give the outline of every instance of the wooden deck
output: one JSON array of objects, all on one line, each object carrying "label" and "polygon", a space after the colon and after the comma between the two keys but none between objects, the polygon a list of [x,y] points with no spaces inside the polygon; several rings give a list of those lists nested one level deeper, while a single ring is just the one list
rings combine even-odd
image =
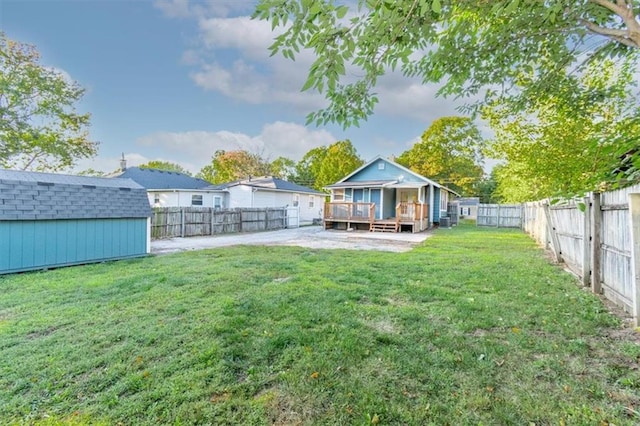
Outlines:
[{"label": "wooden deck", "polygon": [[324,229],[331,229],[348,230],[346,229],[367,230],[374,232],[398,232],[403,231],[420,232],[426,230],[429,224],[428,217],[428,208],[427,204],[414,203],[399,203],[396,207],[396,216],[391,218],[381,219],[375,219],[375,203],[330,202],[325,204],[324,215]]}]

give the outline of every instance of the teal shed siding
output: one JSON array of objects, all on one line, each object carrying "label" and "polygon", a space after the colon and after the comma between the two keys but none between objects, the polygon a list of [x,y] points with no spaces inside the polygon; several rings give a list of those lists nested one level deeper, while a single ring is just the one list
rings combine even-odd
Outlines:
[{"label": "teal shed siding", "polygon": [[151,210],[145,189],[129,179],[87,177],[0,169],[0,274],[119,259],[146,255],[148,251],[148,220]]},{"label": "teal shed siding", "polygon": [[147,254],[147,218],[119,218],[117,219],[86,219],[23,221],[0,221],[0,274],[10,273],[133,257],[143,256]]}]

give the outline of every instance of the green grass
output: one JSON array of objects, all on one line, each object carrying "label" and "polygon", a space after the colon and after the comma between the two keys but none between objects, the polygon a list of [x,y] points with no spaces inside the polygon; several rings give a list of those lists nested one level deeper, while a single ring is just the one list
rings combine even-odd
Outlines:
[{"label": "green grass", "polygon": [[234,247],[1,277],[0,291],[0,423],[59,424],[406,424],[638,424],[640,403],[639,347],[620,330],[620,323],[597,298],[578,288],[575,278],[548,263],[532,241],[518,231],[481,229],[465,225],[441,231],[408,254],[280,247]]}]

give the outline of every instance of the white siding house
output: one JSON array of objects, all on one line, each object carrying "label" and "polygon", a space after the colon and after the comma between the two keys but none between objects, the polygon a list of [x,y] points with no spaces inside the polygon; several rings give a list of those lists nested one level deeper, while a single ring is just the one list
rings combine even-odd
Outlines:
[{"label": "white siding house", "polygon": [[221,191],[207,190],[187,190],[175,189],[171,190],[168,189],[164,190],[147,190],[149,202],[152,207],[203,207],[228,208],[227,194]]},{"label": "white siding house", "polygon": [[244,207],[253,207],[257,208],[272,207],[297,207],[299,211],[299,219],[301,224],[309,224],[322,219],[323,214],[324,198],[327,194],[290,182],[273,177],[265,176],[214,186],[218,189],[222,189],[228,193],[229,208]]}]

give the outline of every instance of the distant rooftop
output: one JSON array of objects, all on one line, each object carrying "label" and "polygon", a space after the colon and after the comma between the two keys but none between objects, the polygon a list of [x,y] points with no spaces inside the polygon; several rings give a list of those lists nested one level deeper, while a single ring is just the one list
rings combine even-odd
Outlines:
[{"label": "distant rooftop", "polygon": [[291,182],[287,181],[271,176],[263,176],[216,185],[211,185],[210,189],[221,189],[221,190],[240,185],[245,185],[258,188],[271,189],[281,191],[306,193],[320,195],[326,195],[325,193]]},{"label": "distant rooftop", "polygon": [[151,169],[135,167],[131,167],[122,172],[115,173],[110,177],[119,178],[128,178],[134,181],[148,190],[161,189],[210,189],[211,184],[205,180],[192,177],[182,173],[155,169]]}]

